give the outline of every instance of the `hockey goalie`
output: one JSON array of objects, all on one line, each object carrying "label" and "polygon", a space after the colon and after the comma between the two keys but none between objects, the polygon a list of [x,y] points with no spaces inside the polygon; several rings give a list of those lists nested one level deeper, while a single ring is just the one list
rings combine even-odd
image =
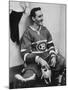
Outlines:
[{"label": "hockey goalie", "polygon": [[61,84],[62,82],[62,75],[64,71],[65,65],[64,67],[65,63],[63,62],[65,62],[63,57],[60,55],[58,53],[55,49],[54,43],[53,42],[52,37],[49,31],[46,27],[43,26],[43,15],[41,11],[41,8],[39,7],[35,7],[37,8],[33,8],[30,13],[30,18],[31,18],[33,22],[32,25],[28,26],[23,35],[20,42],[20,49],[21,55],[24,61],[24,68],[21,72],[21,74],[16,74],[15,77],[16,78],[19,80],[23,81],[21,82],[26,82],[38,80],[41,79],[39,80],[43,80],[43,82],[47,85],[48,85],[54,82],[56,80],[53,78],[58,76],[58,84]]}]

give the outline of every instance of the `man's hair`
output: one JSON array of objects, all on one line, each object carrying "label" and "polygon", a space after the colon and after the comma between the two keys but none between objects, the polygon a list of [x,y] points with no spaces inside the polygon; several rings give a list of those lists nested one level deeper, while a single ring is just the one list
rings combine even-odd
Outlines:
[{"label": "man's hair", "polygon": [[33,8],[30,13],[30,17],[32,21],[32,17],[35,17],[36,13],[35,15],[35,12],[42,9],[39,7],[35,7],[37,8]]}]

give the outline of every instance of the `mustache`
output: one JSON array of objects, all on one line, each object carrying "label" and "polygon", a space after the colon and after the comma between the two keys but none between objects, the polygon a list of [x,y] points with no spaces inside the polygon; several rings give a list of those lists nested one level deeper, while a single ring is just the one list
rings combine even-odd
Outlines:
[{"label": "mustache", "polygon": [[42,19],[40,20],[39,21],[39,22],[43,22],[43,19]]}]

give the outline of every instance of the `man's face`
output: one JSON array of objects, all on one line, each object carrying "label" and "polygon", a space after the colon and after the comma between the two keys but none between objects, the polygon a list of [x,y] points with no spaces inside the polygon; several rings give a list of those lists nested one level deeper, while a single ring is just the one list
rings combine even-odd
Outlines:
[{"label": "man's face", "polygon": [[35,23],[40,26],[43,25],[43,15],[41,10],[39,10],[35,12],[36,16],[35,17]]}]

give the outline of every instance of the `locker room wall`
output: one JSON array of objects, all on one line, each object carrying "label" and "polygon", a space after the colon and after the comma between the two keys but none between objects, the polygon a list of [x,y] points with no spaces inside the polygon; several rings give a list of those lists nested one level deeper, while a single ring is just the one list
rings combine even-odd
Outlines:
[{"label": "locker room wall", "polygon": [[[52,35],[53,40],[56,48],[59,49],[60,53],[65,57],[65,25],[66,27],[65,19],[65,15],[66,11],[65,13],[66,7],[65,5],[55,4],[48,4],[40,3],[42,4],[38,3],[28,3],[29,5],[29,7],[30,11],[33,7],[37,7],[40,6],[42,10],[42,12],[44,16],[43,19],[44,17],[44,24],[48,29]],[[19,48],[15,46],[17,49],[14,48],[12,43],[10,42],[11,45],[10,50],[11,48],[10,53],[10,57],[11,55],[10,60],[10,67],[18,65],[23,63],[23,61],[20,57],[19,52],[18,48],[19,50]],[[29,25],[29,20],[28,15],[23,15],[19,24],[19,31],[20,39],[23,34],[24,30],[25,30],[27,25]],[[19,2],[12,2],[10,6],[12,8],[17,11],[19,11],[20,10],[21,11],[20,5],[19,7]],[[15,52],[12,56],[12,54],[15,50],[16,54],[15,56]],[[13,51],[12,49],[13,47]]]}]

